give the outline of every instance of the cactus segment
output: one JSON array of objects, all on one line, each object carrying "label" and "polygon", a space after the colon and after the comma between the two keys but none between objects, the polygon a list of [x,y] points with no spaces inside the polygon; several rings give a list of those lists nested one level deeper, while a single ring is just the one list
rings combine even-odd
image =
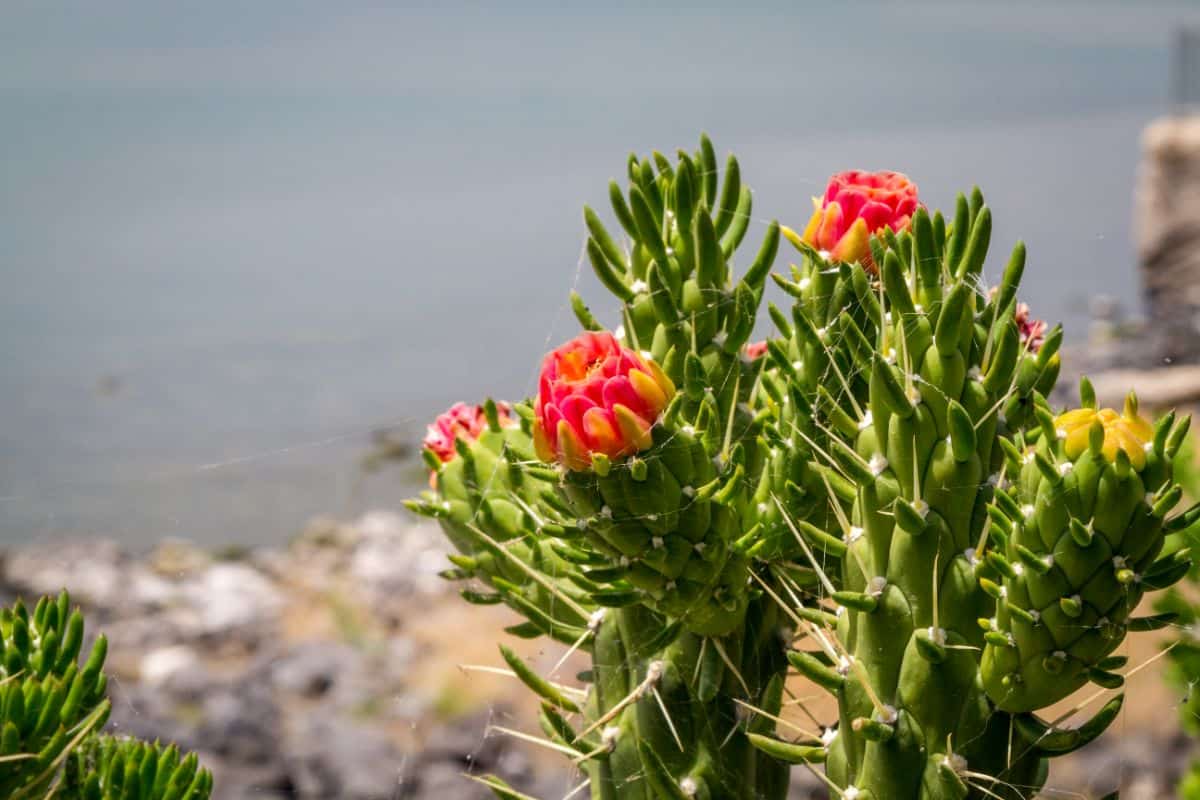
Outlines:
[{"label": "cactus segment", "polygon": [[[1017,502],[1029,511],[1013,521],[1008,555],[1041,569],[1025,569],[1006,579],[995,623],[1005,643],[985,646],[980,671],[987,691],[1000,708],[1011,712],[1031,711],[1053,704],[1090,680],[1102,686],[1119,685],[1111,672],[1097,667],[1122,642],[1133,611],[1147,589],[1162,588],[1182,578],[1189,566],[1187,560],[1156,562],[1164,543],[1163,520],[1182,495],[1172,478],[1163,437],[1156,437],[1149,423],[1138,415],[1135,397],[1123,412],[1083,408],[1063,413],[1053,420],[1053,438],[1044,436],[1026,449],[1016,483]],[[1011,614],[1017,606],[1025,613]]]}]

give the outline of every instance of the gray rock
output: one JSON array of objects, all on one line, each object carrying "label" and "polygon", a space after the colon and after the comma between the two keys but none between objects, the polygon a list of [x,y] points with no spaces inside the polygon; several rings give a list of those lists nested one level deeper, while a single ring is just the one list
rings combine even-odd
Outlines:
[{"label": "gray rock", "polygon": [[389,800],[398,793],[404,758],[387,734],[376,728],[336,717],[328,718],[318,713],[299,719],[295,731],[288,736],[285,760],[298,797],[307,798],[343,798],[347,800]]},{"label": "gray rock", "polygon": [[339,643],[325,642],[306,642],[295,646],[270,664],[270,680],[275,688],[312,699],[322,697],[335,687],[360,680],[363,655],[350,646]]},{"label": "gray rock", "polygon": [[1200,357],[1200,228],[1196,221],[1200,218],[1200,116],[1173,116],[1152,122],[1143,132],[1142,155],[1135,195],[1134,227],[1143,289],[1158,355],[1179,362],[1196,362]]},{"label": "gray rock", "polygon": [[280,710],[268,687],[259,682],[246,682],[241,684],[212,690],[203,700],[200,713],[202,720],[195,730],[196,748],[214,752],[224,757],[251,764],[280,759],[279,732],[281,725]]},{"label": "gray rock", "polygon": [[18,593],[32,598],[46,594],[55,595],[68,586],[74,599],[91,606],[110,609],[128,605],[127,580],[131,570],[132,561],[115,542],[108,540],[58,541],[34,544],[9,553],[4,565],[5,582]]},{"label": "gray rock", "polygon": [[152,693],[175,709],[190,709],[200,706],[211,695],[224,691],[225,681],[212,673],[200,658],[196,650],[186,645],[175,645],[149,651],[142,659],[139,666],[139,689],[148,694]]},{"label": "gray rock", "polygon": [[788,800],[828,800],[829,794],[826,785],[814,772],[801,766],[797,766],[792,769],[790,778]]},{"label": "gray rock", "polygon": [[195,632],[200,635],[221,633],[271,622],[283,605],[284,599],[280,591],[261,573],[248,565],[237,563],[218,563],[200,573],[196,578],[189,580],[181,587],[180,599],[193,614],[190,619],[195,624]]},{"label": "gray rock", "polygon": [[270,762],[255,766],[223,762],[200,753],[202,762],[210,766],[214,780],[214,789],[210,800],[294,800],[298,797],[292,779],[283,763]]},{"label": "gray rock", "polygon": [[198,655],[194,649],[185,645],[175,645],[151,650],[143,655],[139,668],[139,679],[150,688],[161,688],[178,674],[189,669],[197,667],[199,660]]},{"label": "gray rock", "polygon": [[354,523],[359,536],[348,563],[348,574],[366,590],[379,596],[392,598],[405,595],[438,593],[446,587],[437,574],[446,567],[445,555],[447,551],[444,538],[435,526],[424,524],[412,525],[392,512],[370,512]]}]

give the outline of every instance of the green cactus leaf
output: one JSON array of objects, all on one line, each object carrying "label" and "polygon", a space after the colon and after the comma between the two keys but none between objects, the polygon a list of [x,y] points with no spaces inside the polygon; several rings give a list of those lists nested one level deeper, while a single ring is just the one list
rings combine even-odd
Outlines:
[{"label": "green cactus leaf", "polygon": [[506,627],[505,632],[517,638],[524,639],[533,639],[545,635],[543,629],[539,626],[531,622],[526,622],[515,625]]},{"label": "green cactus leaf", "polygon": [[593,238],[589,238],[586,245],[586,249],[589,260],[597,277],[605,287],[622,301],[628,303],[634,299],[634,294],[621,275],[616,271],[600,246]]},{"label": "green cactus leaf", "polygon": [[743,279],[747,285],[760,294],[766,277],[774,263],[778,250],[780,234],[780,227],[778,221],[772,220],[768,227],[759,251]]},{"label": "green cactus leaf", "polygon": [[752,216],[753,195],[749,188],[744,187],[740,190],[738,201],[727,229],[721,239],[720,246],[725,259],[731,258],[733,254],[745,236]]},{"label": "green cactus leaf", "polygon": [[598,322],[577,291],[572,290],[570,294],[570,301],[572,310],[580,324],[582,328],[586,330],[597,331],[603,330],[603,326]]},{"label": "green cactus leaf", "polygon": [[824,763],[827,754],[822,746],[804,745],[784,741],[774,737],[756,734],[748,734],[747,738],[755,748],[784,763],[793,764],[808,763],[806,764]]},{"label": "green cactus leaf", "polygon": [[842,689],[846,680],[840,673],[824,664],[812,654],[799,651],[789,651],[787,657],[790,664],[806,677],[829,691],[835,693]]},{"label": "green cactus leaf", "polygon": [[1013,719],[1015,725],[1022,735],[1040,751],[1057,756],[1068,754],[1088,744],[1104,732],[1116,718],[1123,704],[1124,696],[1118,695],[1106,703],[1099,712],[1078,728],[1070,729],[1055,728],[1047,725],[1032,714],[1018,714]]},{"label": "green cactus leaf", "polygon": [[946,251],[946,262],[953,267],[957,267],[961,260],[966,248],[968,236],[970,232],[970,212],[967,199],[961,192],[956,198],[955,215],[950,230],[950,236]]},{"label": "green cactus leaf", "polygon": [[556,707],[561,708],[572,713],[576,713],[580,710],[575,703],[564,695],[548,681],[538,675],[518,656],[510,649],[500,644],[499,649],[505,661],[523,683],[542,698]]},{"label": "green cactus leaf", "polygon": [[467,774],[466,778],[487,787],[501,800],[538,800],[531,796],[517,791],[497,776],[489,775],[476,776]]},{"label": "green cactus leaf", "polygon": [[1149,632],[1159,630],[1172,624],[1180,617],[1177,613],[1169,612],[1166,613],[1130,618],[1127,623],[1128,630],[1132,632]]},{"label": "green cactus leaf", "polygon": [[734,222],[737,207],[741,199],[742,191],[739,162],[732,154],[727,159],[719,202],[715,205],[716,215],[714,222],[714,227],[718,237],[722,237]]}]

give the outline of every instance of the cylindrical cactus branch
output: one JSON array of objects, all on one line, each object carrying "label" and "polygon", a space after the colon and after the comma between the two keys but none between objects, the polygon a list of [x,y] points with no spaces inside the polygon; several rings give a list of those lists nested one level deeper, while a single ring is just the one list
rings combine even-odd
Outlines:
[{"label": "cylindrical cactus branch", "polygon": [[997,489],[996,517],[1006,545],[994,553],[1001,581],[983,584],[998,600],[996,618],[990,628],[982,661],[983,684],[998,707],[1010,711],[1030,711],[1050,705],[1089,681],[1108,687],[1120,686],[1123,678],[1111,670],[1124,666],[1124,658],[1110,656],[1130,626],[1136,629],[1162,622],[1154,619],[1129,620],[1145,591],[1173,585],[1190,567],[1185,550],[1158,559],[1164,543],[1163,518],[1179,501],[1183,491],[1172,479],[1172,458],[1188,425],[1174,425],[1174,414],[1162,417],[1155,429],[1138,414],[1136,396],[1130,393],[1123,412],[1086,406],[1053,418],[1039,408],[1042,423],[1034,444],[1008,449],[1007,470],[1017,478],[1015,487]]},{"label": "cylindrical cactus branch", "polygon": [[540,456],[563,467],[562,491],[587,539],[586,545],[605,559],[603,566],[585,574],[665,615],[680,620],[688,630],[704,635],[723,635],[740,626],[748,598],[746,559],[732,549],[739,530],[744,464],[731,462],[724,480],[715,461],[719,454],[717,442],[706,448],[706,432],[680,419],[678,402],[669,416],[664,412],[677,397],[674,385],[654,361],[620,345],[611,334],[588,332],[551,353],[544,362],[534,424],[534,443]]},{"label": "cylindrical cactus branch", "polygon": [[[611,185],[613,212],[630,238],[629,251],[619,250],[593,212],[585,210],[589,256],[600,280],[624,302],[622,341],[601,333],[587,334],[546,359],[536,407],[543,426],[541,455],[565,467],[562,487],[593,550],[608,559],[605,565],[586,573],[591,580],[615,582],[600,602],[618,598],[624,615],[644,617],[643,606],[678,622],[683,628],[659,658],[681,670],[672,695],[681,703],[671,713],[642,702],[643,726],[681,716],[709,734],[677,736],[683,755],[657,745],[643,752],[640,768],[661,778],[649,796],[777,797],[786,791],[785,771],[773,757],[753,753],[748,737],[765,733],[779,709],[785,663],[777,578],[766,564],[761,542],[779,539],[775,505],[803,483],[807,508],[828,515],[825,484],[795,469],[782,429],[798,424],[759,346],[746,347],[780,238],[778,225],[771,223],[758,253],[742,277],[736,280],[730,261],[749,224],[751,193],[741,183],[737,159],[729,158],[720,189],[712,145],[705,137],[694,157],[682,152],[673,168],[664,157],[630,162],[631,187],[626,195]],[[792,587],[801,597],[814,582],[812,570],[790,568]],[[568,377],[558,364],[573,363],[586,352],[585,379]],[[573,303],[585,329],[599,327],[576,296]]]},{"label": "cylindrical cactus branch", "polygon": [[722,637],[705,637],[682,630],[640,605],[611,610],[598,630],[593,649],[592,681],[581,731],[563,737],[564,725],[548,726],[543,718],[543,728],[553,740],[579,750],[591,782],[592,797],[607,800],[618,798],[729,798],[733,800],[781,800],[787,795],[788,766],[753,747],[747,735],[768,733],[782,706],[785,663],[776,605],[757,597],[749,605],[748,624]]},{"label": "cylindrical cactus branch", "polygon": [[[1090,723],[1070,732],[1051,730],[1030,713],[1065,697],[1090,679],[1105,687],[1119,686],[1121,659],[1111,657],[1143,588],[1160,587],[1180,578],[1187,564],[1175,558],[1154,561],[1162,543],[1162,518],[1180,499],[1170,480],[1169,444],[1181,435],[1168,418],[1153,438],[1132,401],[1123,414],[1087,409],[1053,418],[1041,397],[1057,376],[1058,329],[1039,343],[1040,330],[1016,309],[1015,294],[1025,261],[1019,244],[997,290],[987,297],[978,290],[990,231],[990,215],[977,192],[971,202],[961,197],[951,226],[920,208],[900,236],[886,231],[871,242],[878,281],[862,268],[828,263],[830,253],[812,252],[809,237],[788,236],[807,251],[807,266],[788,287],[797,298],[794,329],[806,331],[805,354],[837,366],[829,329],[842,340],[866,338],[856,362],[867,383],[847,381],[825,432],[835,434],[813,464],[833,469],[855,487],[854,509],[838,531],[846,544],[840,586],[831,598],[839,607],[836,639],[826,633],[822,648],[791,655],[797,669],[837,693],[841,715],[823,753],[800,747],[795,757],[828,761],[826,773],[845,798],[1031,797],[1045,780],[1045,758],[1077,747],[1099,734],[1115,715],[1120,699],[1110,702]],[[1128,622],[1135,630],[1159,623],[1152,619]],[[848,299],[822,307],[824,296]]]},{"label": "cylindrical cactus branch", "polygon": [[[592,654],[586,701],[573,700],[506,651],[509,667],[543,698],[543,730],[556,745],[574,750],[591,779],[593,797],[682,797],[781,798],[786,794],[787,766],[752,747],[746,733],[766,733],[781,705],[786,664],[777,604],[762,596],[750,579],[745,526],[753,517],[752,495],[764,470],[763,423],[752,401],[763,364],[744,353],[780,234],[772,224],[754,262],[735,286],[730,261],[749,224],[750,197],[731,158],[721,187],[711,145],[706,138],[696,156],[682,153],[674,166],[661,157],[630,162],[631,188],[612,190],[613,212],[630,237],[629,248],[619,248],[593,212],[585,212],[589,254],[601,280],[625,305],[617,335],[604,331],[576,295],[572,301],[586,332],[546,356],[532,413],[520,425],[436,423],[426,444],[434,488],[410,508],[438,518],[460,552],[453,577],[478,577],[494,591],[465,593],[473,601],[505,600],[541,630]],[[519,508],[502,530],[497,510]]]},{"label": "cylindrical cactus branch", "polygon": [[[1178,581],[1188,567],[1182,556],[1159,557],[1165,536],[1200,517],[1195,510],[1166,519],[1180,498],[1169,465],[1187,426],[1170,415],[1152,429],[1131,399],[1122,413],[1097,409],[1085,380],[1081,409],[1055,416],[1044,399],[1057,379],[1062,330],[1046,330],[1016,298],[1026,256],[1019,243],[993,290],[982,286],[992,218],[979,190],[959,198],[951,218],[920,206],[915,185],[899,173],[846,172],[835,176],[802,233],[770,224],[757,255],[738,279],[731,261],[750,224],[751,196],[732,157],[721,176],[708,138],[696,153],[628,160],[629,189],[610,185],[611,209],[627,240],[619,244],[592,210],[585,209],[588,256],[599,279],[621,302],[621,324],[610,334],[574,293],[571,304],[586,332],[545,356],[535,400],[515,406],[458,407],[432,427],[426,446],[433,488],[410,508],[438,518],[460,552],[448,577],[479,579],[485,588],[463,592],[473,602],[506,602],[526,618],[512,633],[553,637],[592,656],[582,688],[556,685],[503,648],[508,667],[543,699],[541,722],[549,746],[573,754],[596,798],[777,798],[786,794],[786,764],[824,762],[831,790],[846,799],[1031,798],[1046,781],[1048,759],[1082,746],[1105,730],[1121,706],[1116,695],[1082,726],[1058,730],[1034,714],[1091,681],[1106,690],[1120,685],[1123,660],[1113,654],[1126,632],[1164,624],[1163,617],[1129,618],[1143,592]],[[787,675],[794,669],[837,697],[838,719],[793,741],[778,722]],[[768,305],[778,336],[748,343],[781,234],[797,247],[800,262],[774,281],[793,301],[790,314]],[[518,796],[494,777],[484,779],[502,797]]]},{"label": "cylindrical cactus branch", "polygon": [[748,480],[743,444],[738,441],[724,460],[720,453],[730,443],[685,420],[685,399],[653,359],[622,346],[612,335],[588,332],[551,353],[543,363],[533,436],[540,456],[564,469],[560,487],[585,536],[579,545],[603,560],[584,575],[607,586],[595,598],[612,609],[613,619],[601,624],[593,648],[594,677],[586,733],[601,729],[601,745],[613,748],[610,756],[598,756],[593,780],[617,793],[597,796],[693,797],[783,797],[787,768],[751,747],[737,701],[778,714],[782,692],[783,643],[774,621],[779,609],[757,602],[752,619],[748,613],[752,593],[746,556],[737,549]]}]

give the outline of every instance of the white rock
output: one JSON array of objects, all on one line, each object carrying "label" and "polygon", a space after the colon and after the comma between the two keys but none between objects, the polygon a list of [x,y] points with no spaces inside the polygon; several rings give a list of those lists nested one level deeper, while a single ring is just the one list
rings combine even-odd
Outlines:
[{"label": "white rock", "polygon": [[161,608],[176,602],[179,594],[179,588],[178,584],[148,570],[143,568],[134,568],[126,578],[128,595],[139,607],[148,608]]},{"label": "white rock", "polygon": [[271,582],[256,570],[244,564],[219,562],[182,586],[181,598],[195,614],[194,621],[200,633],[215,633],[266,622],[276,615],[283,606],[283,597]]},{"label": "white rock", "polygon": [[139,665],[139,674],[141,681],[152,687],[157,687],[163,685],[175,675],[196,663],[197,659],[197,654],[192,648],[185,645],[174,645],[149,651],[142,658]]}]

